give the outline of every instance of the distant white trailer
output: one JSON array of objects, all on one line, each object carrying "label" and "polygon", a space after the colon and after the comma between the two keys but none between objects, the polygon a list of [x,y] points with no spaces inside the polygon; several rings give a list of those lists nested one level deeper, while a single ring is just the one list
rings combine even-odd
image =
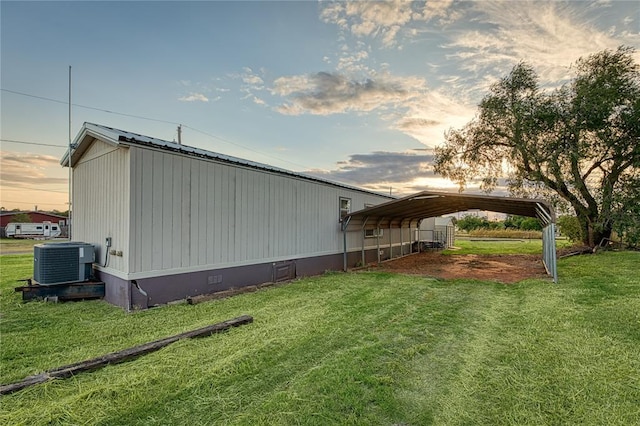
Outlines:
[{"label": "distant white trailer", "polygon": [[60,226],[49,221],[45,221],[41,223],[9,223],[5,228],[5,234],[7,237],[20,238],[52,238],[60,236],[61,232]]}]

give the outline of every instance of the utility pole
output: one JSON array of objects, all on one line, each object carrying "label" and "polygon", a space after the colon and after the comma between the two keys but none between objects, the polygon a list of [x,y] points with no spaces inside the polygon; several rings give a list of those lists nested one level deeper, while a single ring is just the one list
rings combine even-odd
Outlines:
[{"label": "utility pole", "polygon": [[70,242],[72,239],[72,171],[72,110],[72,94],[71,90],[72,86],[71,84],[72,80],[71,78],[72,74],[71,69],[73,67],[69,66],[69,79],[68,84],[69,90],[68,113],[69,122],[68,123],[68,163],[69,171],[68,208],[68,216],[67,220],[68,224],[68,236]]}]

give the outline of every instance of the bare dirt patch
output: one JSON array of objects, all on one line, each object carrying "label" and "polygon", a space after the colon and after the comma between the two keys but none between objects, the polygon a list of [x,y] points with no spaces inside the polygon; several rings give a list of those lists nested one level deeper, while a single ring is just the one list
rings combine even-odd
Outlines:
[{"label": "bare dirt patch", "polygon": [[379,264],[375,270],[446,279],[474,279],[507,283],[514,283],[530,278],[544,278],[548,277],[541,259],[540,255],[481,255],[469,254],[461,255],[451,254],[445,255],[440,252],[423,252]]}]

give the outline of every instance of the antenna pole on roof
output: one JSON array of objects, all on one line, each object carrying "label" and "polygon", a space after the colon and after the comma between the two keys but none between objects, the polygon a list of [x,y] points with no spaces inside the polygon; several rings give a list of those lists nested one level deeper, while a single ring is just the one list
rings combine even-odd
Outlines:
[{"label": "antenna pole on roof", "polygon": [[72,236],[71,232],[72,210],[72,143],[71,133],[72,129],[72,112],[71,89],[71,75],[71,71],[72,67],[69,65],[69,78],[68,85],[69,91],[68,114],[69,121],[68,124],[68,162],[69,174],[68,205],[68,215],[67,220],[68,238],[71,242]]},{"label": "antenna pole on roof", "polygon": [[178,144],[182,144],[181,138],[182,126],[183,125],[179,124],[177,130]]}]

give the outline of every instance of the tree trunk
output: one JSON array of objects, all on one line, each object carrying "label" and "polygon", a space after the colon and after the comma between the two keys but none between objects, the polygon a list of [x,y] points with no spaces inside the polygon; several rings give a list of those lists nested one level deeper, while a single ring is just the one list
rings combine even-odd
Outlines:
[{"label": "tree trunk", "polygon": [[578,217],[582,230],[583,244],[584,244],[590,247],[595,247],[600,244],[605,239],[610,239],[612,232],[612,227],[610,223],[603,221],[600,217],[590,218],[592,217],[584,218]]}]

